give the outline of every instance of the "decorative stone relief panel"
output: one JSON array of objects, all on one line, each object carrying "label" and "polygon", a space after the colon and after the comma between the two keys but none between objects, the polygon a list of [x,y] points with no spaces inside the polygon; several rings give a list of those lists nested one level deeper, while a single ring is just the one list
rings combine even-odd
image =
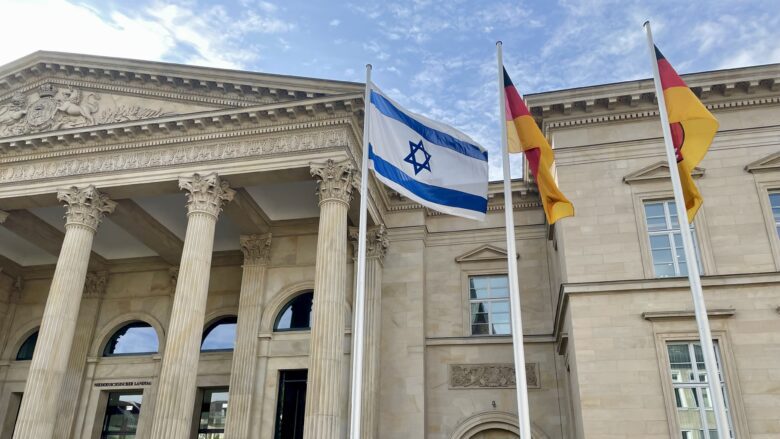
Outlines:
[{"label": "decorative stone relief panel", "polygon": [[6,166],[0,166],[0,183],[6,183],[44,179],[49,178],[172,166],[193,163],[287,153],[350,145],[350,135],[346,129],[340,128],[256,139],[236,140],[205,144],[179,143],[168,147],[151,150],[118,152],[110,154],[93,155],[89,157],[68,159],[55,159],[26,164],[10,164]]},{"label": "decorative stone relief panel", "polygon": [[[516,388],[515,372],[514,365],[510,363],[505,364],[450,364],[450,381],[449,385],[451,389],[484,388]],[[539,363],[526,363],[526,378],[528,388],[540,388],[539,367]]]},{"label": "decorative stone relief panel", "polygon": [[209,107],[182,105],[176,103],[139,98],[134,96],[110,95],[72,86],[61,86],[50,83],[45,83],[33,91],[25,93],[17,92],[11,96],[10,101],[0,107],[0,137],[9,137],[54,130],[109,124],[166,116],[209,109]]}]

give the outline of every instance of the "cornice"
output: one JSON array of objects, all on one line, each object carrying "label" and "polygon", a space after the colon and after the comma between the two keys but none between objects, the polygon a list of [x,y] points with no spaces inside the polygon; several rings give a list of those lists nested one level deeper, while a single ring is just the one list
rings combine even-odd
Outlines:
[{"label": "cornice", "polygon": [[[615,121],[652,117],[657,115],[657,103],[652,79],[641,80],[526,95],[532,114],[541,119],[546,128],[566,127]],[[682,75],[693,91],[709,109],[719,110],[749,106],[780,104],[780,64],[767,65]]]},{"label": "cornice", "polygon": [[363,84],[349,82],[211,68],[78,54],[41,51],[37,52],[0,67],[0,93],[25,86],[45,76],[97,81],[149,87],[163,93],[167,92],[208,94],[213,99],[229,101],[288,100],[319,97],[330,94],[339,94],[362,91]]},{"label": "cornice", "polygon": [[[362,111],[362,94],[344,95],[224,110],[202,112],[112,124],[77,128],[0,139],[0,163],[47,157],[48,152],[65,149],[65,156],[74,153],[73,147],[92,146],[105,151],[129,141],[135,143],[146,143],[146,147],[165,143],[165,139],[173,139],[178,135],[201,135],[208,132],[215,138],[233,136],[238,130],[251,128],[266,132],[275,132],[289,130],[291,125],[301,128],[310,128],[328,125],[334,118],[349,119],[354,111]],[[147,142],[137,142],[142,138]],[[31,152],[38,155],[29,156]]]}]

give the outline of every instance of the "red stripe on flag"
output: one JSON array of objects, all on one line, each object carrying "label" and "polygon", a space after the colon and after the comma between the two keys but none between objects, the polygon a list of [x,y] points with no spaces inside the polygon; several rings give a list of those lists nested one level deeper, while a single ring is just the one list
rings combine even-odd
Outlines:
[{"label": "red stripe on flag", "polygon": [[662,59],[658,59],[658,66],[663,90],[673,87],[688,87],[686,83],[682,80],[675,70],[665,58],[660,58]]},{"label": "red stripe on flag", "polygon": [[507,86],[505,89],[506,119],[506,120],[511,121],[518,117],[531,114],[514,86]]},{"label": "red stripe on flag", "polygon": [[536,147],[530,149],[524,150],[524,154],[529,163],[529,167],[535,179],[535,180],[539,177],[537,176],[539,168],[541,152],[540,148]]}]

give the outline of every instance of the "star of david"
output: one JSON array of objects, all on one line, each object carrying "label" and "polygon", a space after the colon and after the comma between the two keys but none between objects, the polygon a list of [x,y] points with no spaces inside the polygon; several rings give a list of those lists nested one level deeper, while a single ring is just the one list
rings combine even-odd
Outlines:
[{"label": "star of david", "polygon": [[[405,162],[412,164],[415,174],[416,175],[424,169],[426,169],[431,172],[430,162],[431,156],[424,148],[422,139],[416,144],[409,140],[410,152],[404,159]],[[422,153],[423,159],[424,160],[418,161],[418,151]]]}]

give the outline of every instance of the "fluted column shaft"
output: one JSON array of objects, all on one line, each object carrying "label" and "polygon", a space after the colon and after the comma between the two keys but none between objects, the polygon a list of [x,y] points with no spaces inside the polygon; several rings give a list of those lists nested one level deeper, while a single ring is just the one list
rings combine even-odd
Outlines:
[{"label": "fluted column shaft", "polygon": [[342,408],[344,340],[346,290],[347,236],[347,214],[352,192],[355,185],[354,167],[349,162],[335,163],[330,159],[325,165],[312,166],[312,174],[320,178],[318,190],[320,201],[320,212],[314,286],[314,296],[304,429],[304,439],[339,439],[342,421]]},{"label": "fluted column shaft", "polygon": [[[361,423],[361,438],[373,439],[378,437],[378,413],[380,366],[381,312],[382,263],[389,243],[386,228],[383,226],[371,227],[367,232],[366,262],[365,308],[363,349],[364,357],[362,380]],[[358,228],[350,228],[350,234],[354,241],[355,254],[357,258],[358,234]]]},{"label": "fluted column shaft", "polygon": [[241,246],[244,258],[237,324],[236,342],[234,348],[230,380],[230,399],[226,422],[225,439],[248,439],[251,419],[253,414],[252,404],[256,378],[258,342],[258,336],[263,309],[264,281],[270,254],[271,234],[241,236]]},{"label": "fluted column shaft", "polygon": [[104,214],[113,211],[115,204],[91,186],[84,189],[73,188],[59,192],[58,198],[66,203],[67,207],[65,235],[47,300],[35,350],[31,363],[13,439],[52,439],[58,412],[60,408],[60,396],[73,342],[94,234]]},{"label": "fluted column shaft", "polygon": [[151,436],[154,439],[188,439],[190,434],[196,391],[197,368],[204,322],[216,222],[223,202],[232,199],[234,192],[215,174],[204,176],[196,174],[192,177],[180,179],[180,187],[188,191],[188,220],[165,351],[163,357]]},{"label": "fluted column shaft", "polygon": [[108,272],[87,273],[82,302],[79,311],[75,333],[61,392],[59,396],[60,402],[54,433],[54,439],[70,439],[79,402],[86,369],[86,362],[88,351],[93,339],[102,297],[105,290],[108,278]]}]

